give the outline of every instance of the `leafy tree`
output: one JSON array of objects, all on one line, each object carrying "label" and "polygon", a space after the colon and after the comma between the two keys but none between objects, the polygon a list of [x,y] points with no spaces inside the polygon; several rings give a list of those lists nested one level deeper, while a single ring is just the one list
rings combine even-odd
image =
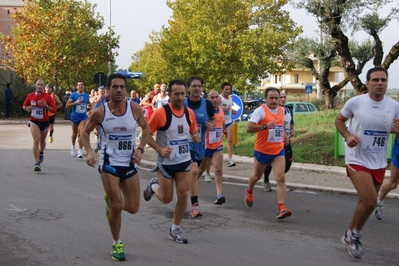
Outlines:
[{"label": "leafy tree", "polygon": [[118,39],[111,28],[105,34],[97,34],[104,25],[103,18],[94,12],[95,5],[91,5],[87,0],[80,1],[68,0],[26,0],[23,9],[13,15],[17,26],[12,29],[12,36],[2,36],[1,40],[6,43],[6,52],[8,56],[1,64],[14,71],[22,78],[28,82],[33,82],[37,77],[64,87],[74,87],[77,80],[92,81],[95,73],[99,71],[107,72],[107,61],[113,61],[116,54],[111,50],[118,47]]},{"label": "leafy tree", "polygon": [[145,43],[144,48],[133,55],[132,58],[133,61],[129,67],[130,71],[138,71],[143,72],[143,76],[141,79],[133,81],[141,96],[152,90],[154,82],[168,82],[175,76],[168,69],[164,59],[162,55],[160,43],[161,37],[161,33],[157,32],[152,32],[150,36],[151,43]]},{"label": "leafy tree", "polygon": [[[224,81],[229,81],[242,91],[248,86],[247,82],[255,83],[268,72],[277,71],[286,67],[279,64],[275,59],[283,57],[284,51],[301,31],[290,18],[288,12],[281,9],[288,1],[258,0],[241,1],[237,0],[178,0],[166,2],[173,12],[168,27],[163,27],[157,43],[151,43],[138,55],[135,67],[141,66],[140,71],[145,67],[150,74],[158,71],[160,76],[155,75],[150,78],[179,78],[186,79],[192,75],[201,75],[206,81],[206,87],[210,89],[219,87],[220,83]],[[155,51],[155,57],[151,57],[151,51]],[[140,61],[145,59],[145,63]]]},{"label": "leafy tree", "polygon": [[[360,81],[359,74],[362,72],[365,62],[356,65],[354,57],[350,50],[349,39],[343,30],[353,31],[363,30],[370,35],[373,41],[373,51],[374,59],[373,64],[376,66],[381,66],[387,69],[398,58],[399,52],[399,42],[392,47],[383,61],[384,52],[382,42],[379,37],[380,32],[385,29],[390,21],[397,16],[399,9],[399,5],[397,1],[389,0],[370,0],[366,1],[358,0],[330,0],[326,1],[314,0],[301,0],[298,5],[317,18],[320,23],[326,27],[334,45],[334,49],[339,56],[341,61],[341,65],[344,69],[347,77],[353,86],[357,94],[366,92],[368,87]],[[389,13],[384,16],[378,11],[383,7],[387,7],[391,6]],[[391,4],[396,2],[396,7]],[[363,59],[358,59],[359,62]]]},{"label": "leafy tree", "polygon": [[[335,108],[335,104],[334,100],[339,90],[343,88],[349,81],[348,75],[335,85],[331,86],[329,78],[330,72],[330,68],[336,66],[340,65],[339,59],[340,59],[336,52],[330,36],[327,35],[321,40],[315,38],[301,37],[296,41],[292,51],[288,52],[288,57],[295,63],[308,68],[311,73],[319,83],[320,88],[324,97],[326,108],[330,109]],[[354,41],[350,41],[349,44],[350,50],[355,63],[358,74],[360,74],[365,64],[373,57],[372,44],[370,41],[366,41],[360,44]],[[320,71],[314,63],[317,59],[320,66]]]}]

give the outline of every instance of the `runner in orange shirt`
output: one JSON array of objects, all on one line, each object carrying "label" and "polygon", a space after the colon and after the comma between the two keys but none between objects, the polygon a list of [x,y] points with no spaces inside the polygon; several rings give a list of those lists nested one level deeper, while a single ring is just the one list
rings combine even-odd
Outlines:
[{"label": "runner in orange shirt", "polygon": [[189,142],[190,138],[198,144],[201,140],[198,131],[195,115],[193,111],[183,105],[186,93],[186,89],[184,81],[180,80],[172,80],[169,84],[168,90],[170,99],[170,103],[161,107],[155,111],[149,123],[150,127],[150,134],[157,132],[156,141],[151,136],[148,140],[148,144],[158,153],[157,158],[158,176],[151,179],[143,194],[145,200],[149,201],[154,194],[162,203],[166,204],[172,201],[174,196],[173,189],[173,180],[176,185],[177,202],[174,211],[174,216],[172,226],[169,233],[169,239],[182,244],[188,243],[188,240],[181,234],[180,225],[187,207],[187,200],[190,183],[190,176],[191,158],[189,146]]},{"label": "runner in orange shirt", "polygon": [[212,162],[214,167],[215,175],[215,183],[217,194],[216,199],[214,203],[218,205],[225,203],[225,198],[222,194],[222,188],[223,176],[222,172],[223,156],[223,135],[227,133],[225,127],[225,118],[224,113],[222,107],[219,106],[220,102],[220,98],[217,91],[211,90],[208,95],[207,99],[212,102],[215,109],[214,118],[215,116],[215,122],[214,126],[212,130],[207,129],[206,134],[206,147],[205,154],[202,160],[199,169],[198,180],[203,173],[208,165]]},{"label": "runner in orange shirt", "polygon": [[284,129],[284,109],[278,105],[279,101],[279,89],[272,87],[266,88],[265,96],[266,104],[263,104],[255,110],[250,119],[247,128],[247,133],[257,133],[254,150],[254,172],[249,178],[248,183],[248,187],[245,191],[245,202],[248,207],[252,207],[253,203],[253,189],[256,183],[262,176],[268,163],[272,166],[274,175],[277,183],[277,198],[278,202],[277,219],[282,219],[291,216],[291,211],[285,207],[286,186],[285,181],[285,154],[284,145],[288,145],[289,140]]},{"label": "runner in orange shirt", "polygon": [[[53,87],[54,86],[50,84],[46,84],[45,89],[46,93],[50,95],[53,99],[55,103],[57,109],[61,108],[63,106],[62,103],[59,98],[54,92]],[[54,112],[48,111],[49,121],[50,125],[49,130],[49,142],[52,143],[53,141],[54,126],[55,118],[57,111],[55,110]]]}]

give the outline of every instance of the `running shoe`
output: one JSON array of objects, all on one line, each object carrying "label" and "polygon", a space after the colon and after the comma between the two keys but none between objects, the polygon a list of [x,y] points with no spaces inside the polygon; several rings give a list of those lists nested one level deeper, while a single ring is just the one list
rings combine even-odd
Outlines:
[{"label": "running shoe", "polygon": [[72,147],[71,148],[71,152],[70,152],[72,157],[76,157],[77,153],[76,154],[76,149]]},{"label": "running shoe", "polygon": [[383,205],[379,205],[377,204],[376,206],[373,214],[376,219],[381,220],[383,219],[383,213],[382,211]]},{"label": "running shoe", "polygon": [[149,201],[154,194],[153,189],[152,191],[151,186],[154,184],[158,184],[158,178],[156,177],[152,177],[149,182],[149,183],[146,188],[143,192],[143,196],[145,200],[145,201]]},{"label": "running shoe", "polygon": [[77,156],[77,158],[83,158],[82,151],[78,151]]},{"label": "running shoe", "polygon": [[53,143],[53,136],[49,136],[49,143]]},{"label": "running shoe", "polygon": [[228,167],[232,167],[237,165],[236,164],[231,158],[229,159],[228,160]]},{"label": "running shoe", "polygon": [[269,182],[266,182],[262,181],[262,186],[264,191],[269,192],[273,191],[272,190],[271,186]]},{"label": "running shoe", "polygon": [[348,236],[352,233],[347,231],[349,230],[346,230],[341,238],[341,242],[346,246],[348,245],[349,242],[350,244],[350,236]]},{"label": "running shoe", "polygon": [[110,210],[110,206],[108,197],[106,193],[105,192],[103,197],[106,204],[105,212],[105,216],[108,218]]},{"label": "running shoe", "polygon": [[345,232],[341,239],[342,243],[346,245],[348,253],[352,256],[352,257],[360,259],[362,254],[363,254],[362,245],[360,240],[360,236],[354,236],[353,233],[349,234],[346,230]]},{"label": "running shoe", "polygon": [[217,197],[217,198],[214,203],[217,205],[223,205],[221,204],[225,203],[225,197],[224,196],[221,196]]},{"label": "running shoe", "polygon": [[188,242],[188,240],[183,236],[181,231],[180,228],[178,228],[174,230],[170,229],[169,238],[170,239],[178,243],[183,244],[187,244]]},{"label": "running shoe", "polygon": [[205,177],[205,181],[207,182],[211,182],[211,175],[206,174]]},{"label": "running shoe", "polygon": [[253,205],[253,192],[251,191],[247,188],[245,190],[245,203],[248,207],[252,207]]},{"label": "running shoe", "polygon": [[41,166],[39,162],[37,162],[36,164],[35,162],[34,171],[39,172],[37,171],[41,171]]},{"label": "running shoe", "polygon": [[193,204],[191,208],[191,217],[193,218],[202,216],[202,211],[200,210],[199,203],[197,202]]},{"label": "running shoe", "polygon": [[43,163],[44,159],[44,155],[45,154],[41,153],[39,155],[39,162],[40,164]]},{"label": "running shoe", "polygon": [[275,218],[279,219],[283,219],[292,215],[292,212],[284,206],[282,206],[277,213],[277,217]]},{"label": "running shoe", "polygon": [[111,255],[113,260],[119,261],[123,261],[127,259],[125,254],[124,252],[124,248],[123,243],[117,243],[112,246]]}]

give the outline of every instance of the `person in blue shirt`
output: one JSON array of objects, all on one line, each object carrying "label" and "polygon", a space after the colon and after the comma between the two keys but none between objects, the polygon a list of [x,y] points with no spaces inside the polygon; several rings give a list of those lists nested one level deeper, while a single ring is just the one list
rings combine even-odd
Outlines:
[{"label": "person in blue shirt", "polygon": [[76,152],[75,143],[80,131],[82,130],[85,125],[87,118],[87,106],[89,103],[89,95],[85,91],[84,81],[77,81],[77,90],[71,94],[65,108],[72,108],[71,116],[70,117],[72,129],[72,134],[71,139],[72,143],[71,150],[71,156],[81,158],[83,158],[82,151],[83,145],[79,137],[79,149],[77,153]]},{"label": "person in blue shirt", "polygon": [[130,97],[127,99],[131,102],[134,102],[138,104],[140,103],[140,99],[138,97],[138,93],[134,90],[133,89],[130,93]]},{"label": "person in blue shirt", "polygon": [[201,138],[201,143],[190,142],[191,166],[190,174],[191,174],[190,194],[192,207],[191,208],[191,217],[203,216],[199,206],[198,197],[198,193],[199,167],[205,154],[205,134],[207,129],[212,131],[215,121],[214,114],[215,110],[212,104],[209,100],[202,98],[203,86],[203,79],[197,76],[191,76],[187,82],[187,85],[190,96],[184,100],[184,105],[193,110],[195,115],[199,134]]},{"label": "person in blue shirt", "polygon": [[13,93],[11,89],[12,89],[12,85],[11,83],[7,83],[6,86],[5,95],[6,109],[6,113],[5,115],[6,119],[11,119],[11,111],[12,103],[14,99],[14,97]]}]

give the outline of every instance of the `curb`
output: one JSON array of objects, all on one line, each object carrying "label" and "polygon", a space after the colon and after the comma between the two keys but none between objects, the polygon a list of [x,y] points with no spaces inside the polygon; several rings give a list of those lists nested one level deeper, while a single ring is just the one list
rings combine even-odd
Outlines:
[{"label": "curb", "polygon": [[[358,195],[355,189],[340,188],[324,186],[310,185],[286,182],[287,189],[294,190],[298,190],[320,192],[324,192],[340,194],[351,195]],[[248,181],[248,177],[235,176],[231,175],[223,175],[224,180],[229,180],[242,183],[246,183]],[[151,167],[151,168],[155,166],[155,162],[142,159],[139,165],[141,169],[150,170],[144,167]],[[298,164],[296,170],[307,171],[314,171],[319,172],[325,170],[317,169],[313,169],[305,168],[305,164]],[[399,199],[399,193],[390,193],[384,198],[395,199]],[[275,188],[277,184],[274,180],[270,180],[270,184]],[[341,173],[346,174],[346,172],[342,172],[341,167],[328,167],[326,168],[338,168],[340,174]],[[237,160],[236,162],[250,164],[247,159],[246,162]],[[261,181],[258,181],[258,185],[261,186]],[[330,169],[329,172],[338,173],[334,172]],[[314,166],[311,163],[310,166]]]}]

